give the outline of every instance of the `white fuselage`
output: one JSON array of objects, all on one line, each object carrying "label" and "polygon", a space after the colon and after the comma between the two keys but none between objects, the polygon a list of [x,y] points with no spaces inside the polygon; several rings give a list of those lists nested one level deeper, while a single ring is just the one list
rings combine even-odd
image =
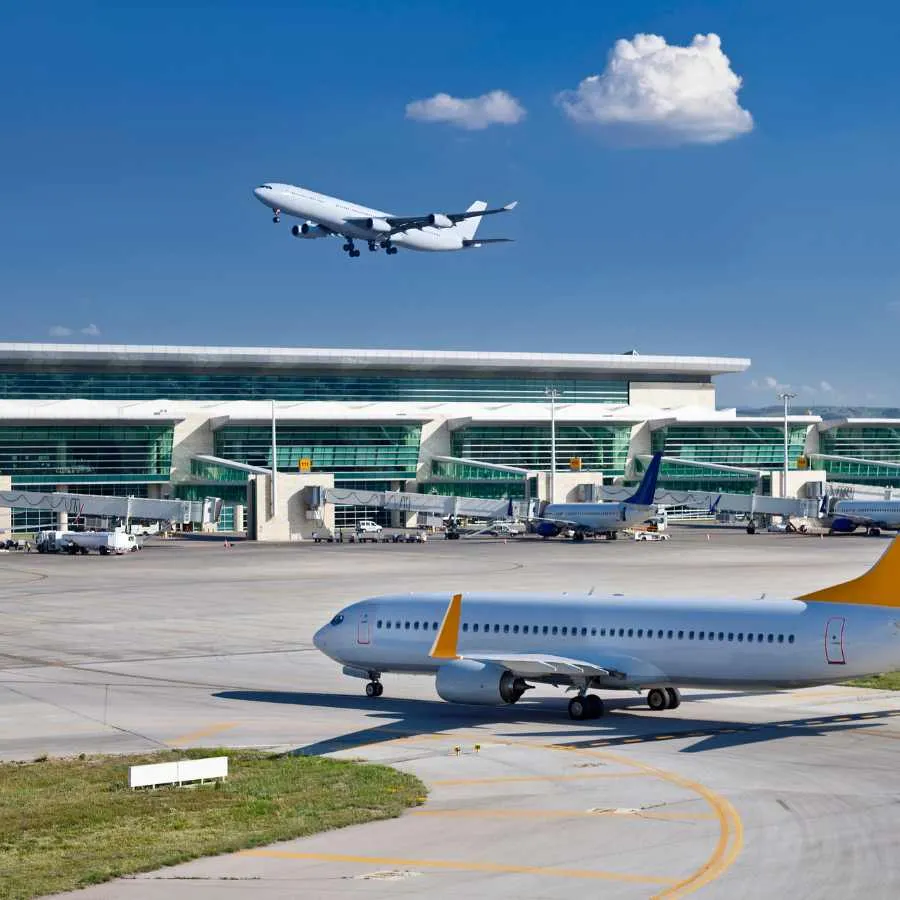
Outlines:
[{"label": "white fuselage", "polygon": [[[383,222],[393,214],[326,195],[301,187],[287,184],[271,183],[255,188],[254,195],[265,205],[284,214],[324,226],[334,233],[354,239],[369,241],[381,241],[386,235],[384,230],[366,228],[358,221],[349,220],[373,219],[376,223]],[[463,231],[457,226],[446,228],[421,226],[390,235],[391,244],[408,249],[424,251],[450,251],[463,249]]]},{"label": "white fuselage", "polygon": [[835,504],[832,514],[833,518],[846,518],[855,523],[894,530],[900,530],[900,501],[877,500],[863,500],[859,501],[841,500]]},{"label": "white fuselage", "polygon": [[[900,613],[895,609],[868,605],[824,603],[796,600],[684,600],[583,596],[466,594],[463,600],[458,649],[460,656],[486,654],[540,654],[587,661],[616,672],[614,679],[593,682],[599,688],[642,688],[654,685],[742,687],[790,687],[825,683],[900,669]],[[445,594],[376,597],[353,604],[315,634],[314,644],[331,658],[353,669],[372,672],[435,673],[442,663],[429,655],[450,597]]]},{"label": "white fuselage", "polygon": [[601,532],[621,530],[646,521],[656,515],[656,507],[620,502],[618,503],[580,503],[550,504],[543,511],[541,518],[576,523],[588,531]]}]

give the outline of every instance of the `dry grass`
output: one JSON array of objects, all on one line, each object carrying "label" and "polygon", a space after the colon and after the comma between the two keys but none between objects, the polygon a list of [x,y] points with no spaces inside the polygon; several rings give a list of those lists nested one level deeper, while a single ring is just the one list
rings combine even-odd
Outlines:
[{"label": "dry grass", "polygon": [[[19,900],[103,882],[121,875],[151,870],[203,856],[225,853],[349,825],[396,816],[423,797],[426,789],[416,778],[386,767],[299,756],[277,756],[251,751],[192,750],[125,757],[97,757],[0,764],[0,899]],[[230,777],[223,783],[132,791],[126,786],[129,765],[228,754]]]}]

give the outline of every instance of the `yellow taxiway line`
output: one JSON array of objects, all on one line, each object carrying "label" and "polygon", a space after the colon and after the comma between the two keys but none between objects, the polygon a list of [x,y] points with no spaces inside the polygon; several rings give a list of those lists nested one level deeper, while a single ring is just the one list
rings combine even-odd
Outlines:
[{"label": "yellow taxiway line", "polygon": [[183,744],[192,742],[204,738],[213,736],[236,727],[238,723],[232,722],[223,722],[210,725],[192,732],[181,735],[165,742],[167,746],[178,747]]},{"label": "yellow taxiway line", "polygon": [[240,855],[245,856],[318,862],[361,863],[366,865],[437,869],[474,872],[539,875],[563,878],[600,880],[639,884],[660,885],[673,885],[675,879],[665,877],[593,870],[572,869],[548,866],[511,865],[489,862],[438,860],[318,853],[308,853],[263,849],[244,850]]}]

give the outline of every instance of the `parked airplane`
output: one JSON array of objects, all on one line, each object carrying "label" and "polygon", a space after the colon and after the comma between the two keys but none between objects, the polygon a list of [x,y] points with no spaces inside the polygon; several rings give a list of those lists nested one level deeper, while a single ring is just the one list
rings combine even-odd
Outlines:
[{"label": "parked airplane", "polygon": [[[829,528],[831,532],[851,533],[864,526],[870,535],[878,535],[882,529],[900,531],[900,501],[878,500],[838,500],[829,513],[833,517]],[[828,501],[826,497],[822,505],[823,512],[828,512]]]},{"label": "parked airplane", "polygon": [[644,522],[656,514],[654,499],[662,454],[657,452],[653,457],[635,494],[620,502],[548,504],[536,519],[535,532],[544,537],[554,537],[567,530],[573,531],[573,540],[582,541],[588,534],[603,535],[615,539],[619,531]]},{"label": "parked airplane", "polygon": [[900,669],[900,537],[864,576],[790,600],[684,600],[535,594],[454,594],[421,594],[375,597],[347,606],[313,636],[315,647],[344,666],[344,674],[367,679],[366,694],[374,698],[384,693],[380,678],[383,672],[435,675],[439,697],[455,703],[493,705],[517,702],[535,682],[578,690],[569,704],[569,717],[579,720],[603,715],[603,703],[590,688],[647,690],[647,704],[654,712],[680,705],[679,687],[700,686],[719,688],[787,688],[821,684]]},{"label": "parked airplane", "polygon": [[305,188],[287,184],[269,183],[258,186],[253,192],[257,199],[273,210],[273,221],[278,224],[282,213],[304,219],[303,225],[293,225],[291,232],[296,238],[311,239],[338,235],[346,238],[343,247],[350,257],[358,257],[360,252],[355,246],[354,240],[366,240],[370,252],[382,247],[390,255],[396,254],[398,248],[425,251],[448,251],[475,248],[488,244],[510,242],[507,238],[476,239],[475,234],[483,216],[506,212],[515,208],[516,201],[499,208],[488,209],[484,201],[476,201],[464,213],[434,213],[416,216],[398,216],[318,193]]}]

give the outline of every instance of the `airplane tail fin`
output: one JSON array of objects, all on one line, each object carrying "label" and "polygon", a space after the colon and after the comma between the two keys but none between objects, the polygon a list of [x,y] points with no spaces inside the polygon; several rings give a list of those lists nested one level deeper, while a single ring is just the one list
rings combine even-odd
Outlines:
[{"label": "airplane tail fin", "polygon": [[[472,240],[482,220],[482,216],[472,216],[461,221],[455,226],[464,241]],[[487,208],[487,203],[483,201],[475,201],[465,212],[481,212]]]},{"label": "airplane tail fin", "polygon": [[883,554],[867,572],[857,578],[796,598],[803,601],[881,606],[900,608],[900,537],[896,537]]},{"label": "airplane tail fin", "polygon": [[654,454],[642,479],[635,493],[623,502],[635,505],[649,506],[653,504],[657,481],[662,457],[662,453]]}]

